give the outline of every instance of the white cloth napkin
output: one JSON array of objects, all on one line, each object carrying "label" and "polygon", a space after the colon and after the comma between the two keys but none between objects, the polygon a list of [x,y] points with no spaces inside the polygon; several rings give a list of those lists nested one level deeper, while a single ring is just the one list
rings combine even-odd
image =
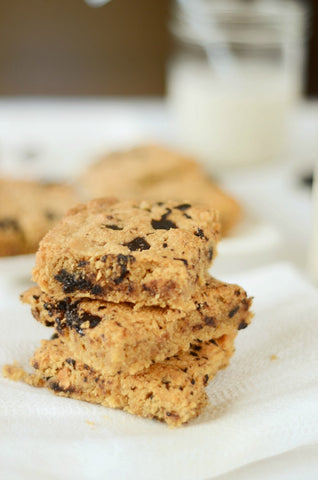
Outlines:
[{"label": "white cloth napkin", "polygon": [[[173,430],[158,422],[138,418],[123,412],[55,396],[50,392],[0,378],[0,471],[3,478],[14,480],[22,478],[26,480],[37,478],[72,480],[90,479],[187,480],[212,478],[241,467],[318,441],[318,291],[305,280],[289,264],[275,264],[262,269],[228,278],[241,284],[254,298],[255,318],[249,327],[239,333],[236,343],[236,352],[229,367],[220,373],[207,389],[211,403],[201,416],[183,428]],[[20,287],[12,281],[9,286],[4,280],[5,272],[0,271],[0,318],[1,324],[0,347],[0,365],[16,360],[25,364],[41,338],[49,338],[50,332],[32,319],[28,307],[19,304],[15,297]]]}]

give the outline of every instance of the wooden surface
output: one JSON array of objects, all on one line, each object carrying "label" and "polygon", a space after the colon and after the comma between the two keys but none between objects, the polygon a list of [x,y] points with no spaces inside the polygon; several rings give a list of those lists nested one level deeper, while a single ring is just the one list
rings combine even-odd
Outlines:
[{"label": "wooden surface", "polygon": [[16,94],[115,95],[147,95],[163,93],[164,85],[166,49],[166,23],[168,0],[115,0],[101,8],[90,8],[82,0],[13,0],[0,2],[0,94]]},{"label": "wooden surface", "polygon": [[[81,0],[0,0],[0,95],[159,95],[164,93],[165,67],[168,54],[168,46],[169,38],[167,30],[169,0],[114,0],[109,4],[101,8],[90,8]],[[309,46],[306,89],[311,96],[318,94],[318,1],[312,0],[311,31]]]}]

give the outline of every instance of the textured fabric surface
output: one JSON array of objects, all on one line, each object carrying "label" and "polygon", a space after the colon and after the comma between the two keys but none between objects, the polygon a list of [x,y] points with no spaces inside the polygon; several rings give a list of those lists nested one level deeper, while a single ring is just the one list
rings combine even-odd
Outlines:
[{"label": "textured fabric surface", "polygon": [[[50,392],[0,378],[0,472],[8,479],[33,478],[62,479],[97,479],[101,478],[124,479],[203,479],[212,478],[254,462],[318,441],[318,330],[317,326],[318,294],[315,288],[309,284],[288,264],[276,264],[259,270],[222,279],[239,283],[253,296],[255,317],[251,325],[237,337],[236,352],[227,370],[221,371],[207,389],[211,403],[200,417],[183,428],[171,430],[158,422],[137,418],[125,413],[73,400],[53,396]],[[17,293],[25,288],[23,266],[16,261],[16,266],[9,269],[0,268],[0,364],[17,361],[25,365],[42,338],[48,338],[48,329],[34,321],[27,307],[19,304]]]}]

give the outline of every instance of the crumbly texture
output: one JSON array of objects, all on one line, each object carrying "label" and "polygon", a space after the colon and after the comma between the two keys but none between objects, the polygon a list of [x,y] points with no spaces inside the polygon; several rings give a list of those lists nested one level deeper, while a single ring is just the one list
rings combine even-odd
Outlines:
[{"label": "crumbly texture", "polygon": [[187,310],[193,308],[192,295],[197,287],[206,283],[208,269],[215,255],[219,232],[218,213],[209,209],[171,201],[165,203],[161,202],[129,201],[118,202],[110,199],[95,199],[85,205],[80,205],[69,212],[58,225],[49,232],[41,242],[36,258],[36,265],[32,276],[42,290],[57,300],[62,300],[67,296],[77,299],[84,297],[115,302],[131,302],[137,306],[152,305]]},{"label": "crumbly texture", "polygon": [[147,369],[135,375],[118,374],[113,376],[104,375],[73,357],[61,339],[43,341],[40,349],[36,351],[31,363],[36,370],[35,374],[27,374],[20,368],[16,366],[6,366],[3,371],[4,375],[15,380],[19,379],[37,387],[46,387],[58,395],[70,397],[114,408],[118,408],[142,417],[159,419],[172,426],[179,426],[200,414],[207,401],[207,397],[204,388],[215,375],[219,369],[226,367],[234,350],[234,335],[207,342],[197,342],[193,344],[188,352],[180,353],[169,359],[151,366]]},{"label": "crumbly texture", "polygon": [[33,181],[24,181],[0,178],[0,256],[23,254],[35,252],[41,239],[47,232],[51,228],[58,222],[68,209],[78,202],[77,196],[72,187],[60,184],[47,184]]},{"label": "crumbly texture", "polygon": [[176,152],[154,145],[144,145],[125,151],[114,152],[104,157],[94,164],[88,167],[80,182],[88,197],[99,197],[107,195],[114,195],[123,199],[136,198],[151,200],[160,200],[164,201],[172,199],[182,202],[205,204],[211,208],[219,211],[222,229],[222,235],[227,235],[234,226],[238,223],[242,216],[242,209],[238,202],[208,177],[198,163]]},{"label": "crumbly texture", "polygon": [[225,334],[230,335],[250,324],[251,313],[249,311],[251,301],[241,287],[220,282],[212,277],[202,289],[198,289],[193,297],[195,309],[187,313],[183,311],[157,307],[145,307],[135,310],[132,304],[121,304],[85,299],[74,301],[69,297],[57,302],[52,298],[42,293],[38,287],[33,287],[22,295],[22,301],[30,305],[35,318],[46,326],[54,326],[56,331],[67,344],[72,355],[104,374],[111,375],[120,372],[134,374],[180,351],[187,351],[193,342],[219,338]]}]

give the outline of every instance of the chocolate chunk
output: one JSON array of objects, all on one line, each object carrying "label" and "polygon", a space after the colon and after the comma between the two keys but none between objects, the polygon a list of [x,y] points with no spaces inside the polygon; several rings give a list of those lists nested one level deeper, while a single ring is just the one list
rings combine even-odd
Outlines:
[{"label": "chocolate chunk", "polygon": [[4,219],[0,219],[0,229],[7,230],[9,230],[10,229],[21,233],[21,227],[18,222],[17,220],[10,218],[2,218]]},{"label": "chocolate chunk", "polygon": [[230,312],[229,311],[228,317],[231,318],[238,312],[239,308],[239,306],[234,307]]},{"label": "chocolate chunk", "polygon": [[[53,327],[55,322],[53,321],[51,321],[45,320],[45,326],[49,327]],[[51,313],[50,311],[51,315],[49,316],[52,316],[52,311]]]},{"label": "chocolate chunk", "polygon": [[196,233],[195,231],[194,235],[199,237],[200,238],[207,240],[207,239],[204,234],[204,231],[202,229],[198,228],[197,227]]},{"label": "chocolate chunk", "polygon": [[89,264],[89,262],[84,260],[80,260],[78,263],[78,267],[80,267],[80,268],[85,266]]},{"label": "chocolate chunk", "polygon": [[77,290],[82,291],[88,291],[96,295],[102,293],[102,288],[99,286],[94,284],[83,276],[81,274],[77,276],[68,272],[63,268],[54,278],[62,284],[63,290],[66,293],[72,293]]},{"label": "chocolate chunk", "polygon": [[62,387],[56,382],[53,382],[48,385],[50,389],[51,389],[56,392],[61,392],[68,393],[68,392],[70,393],[74,392],[74,388],[72,387],[67,388],[65,389]]},{"label": "chocolate chunk", "polygon": [[121,227],[115,224],[103,224],[102,227],[110,229],[119,231],[123,230],[123,227]]},{"label": "chocolate chunk", "polygon": [[182,261],[185,265],[186,266],[188,266],[188,261],[186,259],[180,258],[174,258],[174,260]]},{"label": "chocolate chunk", "polygon": [[239,330],[245,329],[248,325],[249,324],[244,321],[241,321],[238,327],[238,331]]},{"label": "chocolate chunk", "polygon": [[204,317],[204,319],[205,325],[210,326],[215,326],[215,322],[213,317],[209,317],[208,316]]},{"label": "chocolate chunk", "polygon": [[135,258],[131,255],[127,255],[119,254],[117,257],[117,263],[120,268],[120,275],[114,279],[114,283],[117,285],[121,283],[124,279],[128,273],[129,271],[127,268],[128,263],[131,263],[135,261]]},{"label": "chocolate chunk", "polygon": [[100,323],[101,319],[102,318],[96,315],[92,315],[86,312],[84,312],[84,313],[81,317],[82,323],[89,321],[89,328],[94,328]]},{"label": "chocolate chunk", "polygon": [[90,292],[94,295],[101,295],[103,292],[103,288],[99,285],[96,284],[91,287]]},{"label": "chocolate chunk", "polygon": [[142,237],[137,237],[131,241],[127,243],[124,243],[123,245],[128,247],[130,251],[141,251],[150,249],[150,244]]},{"label": "chocolate chunk", "polygon": [[76,330],[77,333],[82,336],[85,334],[82,328],[82,323],[89,322],[89,328],[94,328],[100,323],[101,319],[99,316],[89,314],[88,312],[84,312],[81,316],[78,312],[78,307],[77,303],[69,305],[69,306],[65,314],[66,322],[67,327]]},{"label": "chocolate chunk", "polygon": [[157,220],[151,220],[151,224],[154,229],[161,229],[168,230],[178,228],[176,224],[173,222],[167,219],[167,218],[171,213],[171,209],[169,208],[168,207],[166,213],[162,215],[161,219]]},{"label": "chocolate chunk", "polygon": [[185,211],[189,209],[190,207],[191,209],[191,204],[190,204],[184,203],[186,204],[181,204],[175,207],[173,207],[182,211]]},{"label": "chocolate chunk", "polygon": [[73,359],[69,357],[69,359],[68,357],[65,361],[72,366],[75,367],[76,363],[77,362]]},{"label": "chocolate chunk", "polygon": [[50,210],[45,210],[44,213],[45,218],[49,221],[54,221],[58,219],[59,217],[56,213]]},{"label": "chocolate chunk", "polygon": [[49,386],[51,389],[57,392],[61,392],[64,391],[57,382],[52,382]]}]

